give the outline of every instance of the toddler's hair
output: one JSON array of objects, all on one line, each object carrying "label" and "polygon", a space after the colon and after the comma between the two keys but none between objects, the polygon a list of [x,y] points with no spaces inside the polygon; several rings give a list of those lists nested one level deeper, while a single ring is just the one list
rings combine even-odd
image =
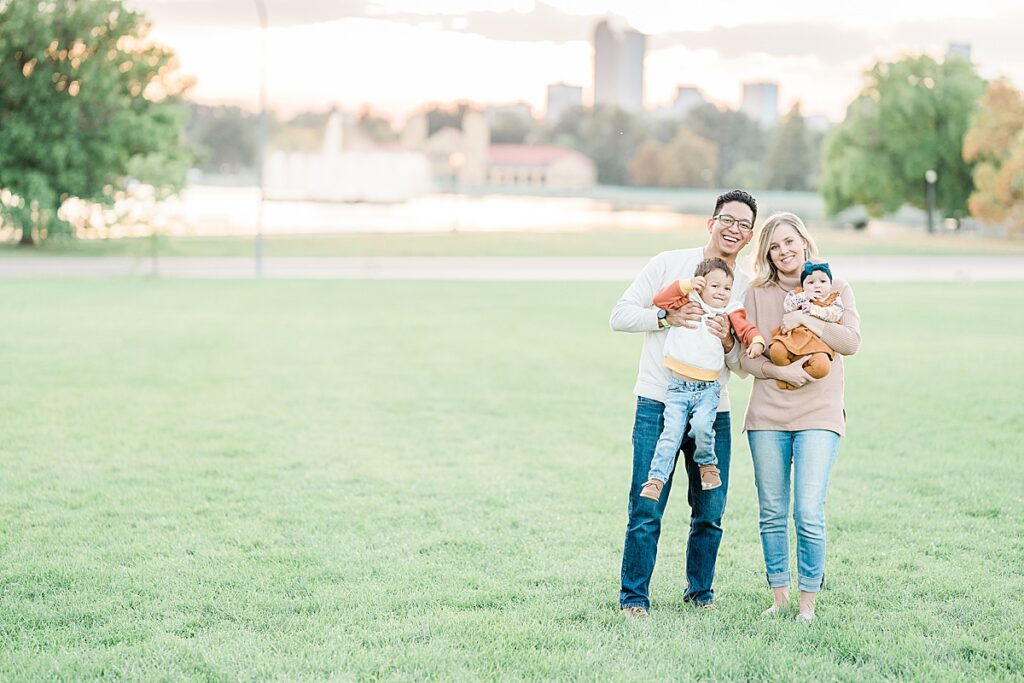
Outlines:
[{"label": "toddler's hair", "polygon": [[694,277],[701,276],[705,276],[714,270],[722,270],[731,279],[735,278],[733,272],[728,265],[723,259],[716,257],[712,257],[701,261],[696,268],[694,273]]}]

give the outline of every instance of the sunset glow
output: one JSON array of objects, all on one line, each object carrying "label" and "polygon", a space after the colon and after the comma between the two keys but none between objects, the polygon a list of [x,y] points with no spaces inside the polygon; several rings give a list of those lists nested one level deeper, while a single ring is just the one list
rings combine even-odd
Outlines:
[{"label": "sunset glow", "polygon": [[[284,111],[332,106],[355,109],[365,105],[400,118],[425,102],[467,99],[483,103],[527,101],[542,115],[546,85],[560,80],[584,86],[585,101],[592,94],[592,26],[609,14],[650,35],[646,60],[645,101],[648,108],[670,103],[678,84],[696,85],[713,101],[736,108],[744,81],[771,80],[779,83],[782,110],[800,99],[806,114],[821,114],[838,121],[861,83],[861,74],[876,58],[894,58],[909,51],[926,51],[940,58],[950,41],[971,43],[973,58],[985,78],[1006,75],[1024,84],[1024,51],[1012,28],[1024,24],[1024,12],[1013,2],[990,0],[940,7],[926,0],[860,2],[856,12],[837,20],[835,6],[802,0],[781,5],[735,2],[726,12],[710,4],[691,4],[667,11],[663,3],[609,0],[591,2],[508,0],[493,2],[454,0],[429,3],[430,13],[423,13],[424,3],[402,0],[385,2],[267,1],[271,27],[268,39],[268,82],[271,105]],[[202,102],[231,102],[253,107],[258,89],[259,28],[251,0],[206,3],[195,0],[136,0],[133,4],[153,19],[153,37],[177,50],[183,71],[198,78],[192,97]]]}]

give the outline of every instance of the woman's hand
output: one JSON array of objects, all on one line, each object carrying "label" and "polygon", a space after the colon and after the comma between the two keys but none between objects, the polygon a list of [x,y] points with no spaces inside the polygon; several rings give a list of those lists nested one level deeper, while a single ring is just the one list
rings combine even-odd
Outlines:
[{"label": "woman's hand", "polygon": [[809,316],[801,310],[795,310],[788,313],[784,314],[782,321],[781,327],[784,332],[792,330],[804,324],[804,320]]},{"label": "woman's hand", "polygon": [[774,378],[788,383],[798,388],[803,386],[808,383],[816,382],[817,380],[808,374],[804,369],[801,362],[797,362],[786,366],[780,366],[770,365],[774,370],[773,374]]}]

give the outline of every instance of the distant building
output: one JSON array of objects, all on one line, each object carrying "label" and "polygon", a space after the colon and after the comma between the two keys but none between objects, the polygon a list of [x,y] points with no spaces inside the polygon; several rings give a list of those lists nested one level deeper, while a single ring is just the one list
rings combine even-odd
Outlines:
[{"label": "distant building", "polygon": [[561,82],[547,85],[547,96],[545,122],[552,124],[556,123],[564,112],[575,107],[581,107],[583,103],[583,87]]},{"label": "distant building", "polygon": [[497,144],[489,147],[486,183],[491,186],[541,187],[559,189],[577,189],[595,186],[597,179],[596,166],[592,160],[577,151],[564,147],[549,145],[511,145]]},{"label": "distant building", "polygon": [[743,95],[741,107],[742,112],[765,128],[773,127],[778,122],[778,84],[771,82],[760,82],[743,84]]},{"label": "distant building", "polygon": [[463,131],[450,126],[445,126],[426,139],[421,150],[428,160],[432,178],[437,186],[442,187],[454,188],[458,183],[465,157],[465,145]]},{"label": "distant building", "polygon": [[421,150],[426,142],[428,130],[428,123],[426,115],[418,114],[408,119],[400,135],[400,142],[402,147],[412,150]]},{"label": "distant building", "polygon": [[608,21],[604,20],[596,25],[594,33],[594,105],[608,104],[615,105],[628,110],[638,111],[643,109],[643,95],[644,61],[646,46],[646,35],[629,28],[620,31],[612,28]]},{"label": "distant building", "polygon": [[971,57],[972,47],[970,43],[954,42],[949,42],[946,53],[946,58],[955,57],[959,57],[969,62],[971,61]]},{"label": "distant building", "polygon": [[484,107],[482,112],[488,123],[493,125],[499,116],[504,115],[512,115],[528,121],[533,119],[533,115],[532,106],[526,102],[516,102],[516,103],[496,105],[489,105]]},{"label": "distant building", "polygon": [[490,126],[485,116],[473,111],[468,111],[463,118],[463,148],[464,162],[460,171],[459,181],[464,186],[477,186],[486,183],[488,162],[488,151],[490,144]]},{"label": "distant building", "polygon": [[425,140],[419,150],[425,160],[429,160],[429,169],[436,187],[461,191],[489,186],[576,189],[594,186],[597,181],[596,165],[591,159],[573,149],[552,145],[504,144],[490,144],[490,127],[485,115],[480,112],[470,111],[464,116],[461,130],[451,127],[444,127]]},{"label": "distant building", "polygon": [[680,118],[684,117],[690,110],[707,102],[702,92],[697,87],[691,86],[678,86],[676,92],[676,96],[670,108],[670,111],[673,117]]}]

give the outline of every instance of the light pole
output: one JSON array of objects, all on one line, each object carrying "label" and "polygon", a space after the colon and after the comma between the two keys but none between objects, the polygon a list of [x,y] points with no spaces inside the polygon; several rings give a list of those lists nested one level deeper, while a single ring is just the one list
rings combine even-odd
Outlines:
[{"label": "light pole", "polygon": [[267,128],[266,115],[267,85],[266,86],[268,16],[264,0],[254,0],[259,16],[261,32],[259,116],[257,147],[257,180],[259,197],[258,202],[254,251],[254,264],[256,277],[261,277],[262,273],[263,249],[263,217],[265,193],[264,188],[264,160]]},{"label": "light pole", "polygon": [[935,199],[935,185],[937,181],[937,174],[934,170],[930,169],[925,172],[926,190],[927,233],[932,234],[934,231],[934,222],[933,215]]},{"label": "light pole", "polygon": [[466,162],[465,153],[456,151],[449,156],[449,164],[454,172],[455,189],[458,195],[455,218],[452,224],[452,232],[458,232],[464,199],[463,193],[464,187],[462,177],[462,173]]}]

